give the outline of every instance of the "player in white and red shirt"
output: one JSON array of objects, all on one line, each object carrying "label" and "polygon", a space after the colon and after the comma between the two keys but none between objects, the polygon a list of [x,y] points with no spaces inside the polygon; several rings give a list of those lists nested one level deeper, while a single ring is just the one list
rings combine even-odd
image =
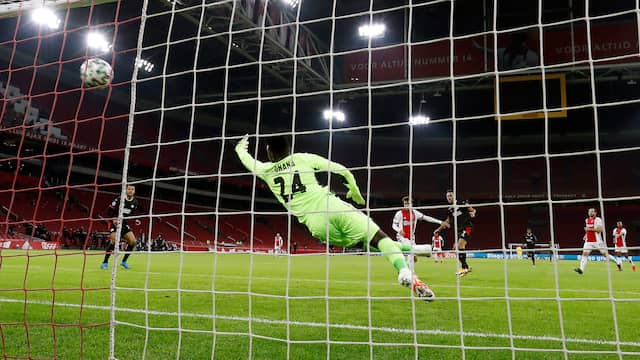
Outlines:
[{"label": "player in white and red shirt", "polygon": [[433,236],[432,239],[432,249],[434,258],[436,263],[439,262],[443,263],[444,259],[443,246],[444,248],[444,241],[443,237],[439,234],[439,231],[435,231]]},{"label": "player in white and red shirt", "polygon": [[443,221],[437,219],[426,215],[417,210],[413,209],[411,200],[408,196],[402,197],[403,205],[403,209],[397,211],[394,217],[392,227],[397,233],[396,240],[404,245],[413,246],[415,243],[415,234],[416,224],[418,220],[426,221],[440,225],[444,224]]},{"label": "player in white and red shirt", "polygon": [[596,208],[590,208],[588,211],[588,216],[585,220],[585,225],[584,230],[585,230],[583,250],[579,268],[573,269],[580,274],[583,274],[585,268],[588,260],[588,257],[592,250],[598,250],[606,258],[616,263],[618,270],[621,270],[621,265],[620,261],[608,253],[606,244],[602,238],[602,234],[604,230],[604,225],[602,219],[597,216]]},{"label": "player in white and red shirt", "polygon": [[636,268],[631,257],[628,254],[628,249],[626,244],[626,240],[627,230],[623,226],[622,221],[617,221],[616,228],[613,229],[613,240],[615,248],[615,253],[618,258],[622,263],[622,257],[626,257],[632,267],[632,271],[636,271]]},{"label": "player in white and red shirt", "polygon": [[274,239],[274,254],[280,254],[282,253],[283,239],[280,233],[276,233]]}]

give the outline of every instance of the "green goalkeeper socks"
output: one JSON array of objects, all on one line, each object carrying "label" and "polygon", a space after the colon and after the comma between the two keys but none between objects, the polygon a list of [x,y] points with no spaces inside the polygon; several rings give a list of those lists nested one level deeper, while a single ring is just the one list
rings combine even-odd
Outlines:
[{"label": "green goalkeeper socks", "polygon": [[413,250],[411,246],[405,245],[398,242],[395,242],[400,250],[403,252],[409,252]]},{"label": "green goalkeeper socks", "polygon": [[388,238],[381,239],[378,243],[378,248],[385,258],[390,262],[391,262],[395,269],[398,271],[408,267],[408,266],[402,253],[402,247],[399,243],[394,241],[387,237]]}]

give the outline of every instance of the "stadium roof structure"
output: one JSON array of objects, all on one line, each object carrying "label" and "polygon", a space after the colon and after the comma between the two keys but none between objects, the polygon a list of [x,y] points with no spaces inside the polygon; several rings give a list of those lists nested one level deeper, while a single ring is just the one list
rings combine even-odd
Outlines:
[{"label": "stadium roof structure", "polygon": [[[196,121],[206,127],[220,128],[222,120],[221,101],[225,98],[235,102],[229,104],[227,115],[239,119],[256,117],[258,88],[262,97],[261,132],[267,133],[291,129],[294,101],[297,107],[296,132],[326,127],[321,112],[330,104],[347,112],[347,124],[334,124],[335,128],[355,127],[373,125],[401,123],[422,105],[429,111],[431,133],[443,139],[450,139],[450,125],[432,123],[459,117],[479,117],[461,126],[461,133],[468,126],[468,141],[479,148],[493,142],[497,130],[493,124],[495,75],[491,70],[494,55],[486,49],[477,53],[485,57],[480,73],[463,74],[451,81],[446,63],[445,72],[413,78],[410,85],[406,78],[407,69],[402,69],[400,77],[376,80],[375,75],[384,71],[372,71],[371,91],[365,78],[352,81],[345,69],[356,61],[349,57],[364,55],[367,61],[370,44],[372,58],[376,56],[376,47],[386,50],[404,47],[408,40],[405,30],[411,27],[411,42],[426,45],[437,39],[449,37],[449,3],[414,1],[412,11],[400,6],[407,1],[395,0],[373,0],[370,17],[370,0],[338,1],[334,10],[330,1],[302,1],[297,10],[277,1],[269,1],[279,8],[278,18],[260,19],[241,7],[242,2],[219,1],[207,2],[204,12],[198,0],[150,0],[141,57],[156,63],[155,73],[139,74],[136,103],[139,110],[158,108],[161,101],[162,81],[168,81],[165,108],[184,107],[166,113],[166,119],[189,122],[187,107],[194,102],[198,105]],[[141,0],[120,1],[118,8],[112,0],[70,1],[48,1],[59,8],[73,7],[66,22],[69,39],[79,39],[80,30],[89,24],[111,34],[118,31],[113,55],[102,55],[116,60],[116,83],[129,80],[135,60]],[[544,2],[542,18],[545,23],[558,22],[620,11],[621,16],[592,24],[629,23],[635,21],[635,2],[626,0],[591,3],[590,14],[585,14],[584,1],[574,1],[571,8],[558,2]],[[493,35],[484,33],[491,29],[492,1],[456,1],[453,35],[461,41],[470,34],[483,33],[480,45],[493,48]],[[594,64],[594,75],[599,96],[615,98],[614,94],[625,92],[635,95],[639,90],[632,84],[640,79],[638,61]],[[537,0],[516,2],[499,1],[496,23],[499,32],[518,25],[537,32]],[[590,102],[589,92],[580,89],[590,88],[590,65],[584,62],[564,67],[554,67],[546,70],[564,74],[570,91],[568,106]],[[540,123],[521,123],[512,126],[513,144],[539,143]],[[383,39],[368,41],[357,38],[356,26],[372,21],[384,21],[390,30]],[[575,135],[561,142],[589,142],[593,132],[579,123],[569,122],[560,126],[552,139],[559,139],[568,131]],[[0,46],[0,58],[14,54],[14,64],[25,65],[34,64],[34,48],[27,46]],[[11,41],[4,29],[16,29],[16,4],[37,3],[25,1],[1,1],[2,7],[14,10],[5,13],[0,21],[0,42]],[[296,56],[307,59],[296,61],[290,43],[279,38],[275,30],[284,28],[296,30],[308,40],[303,55],[299,46]],[[127,86],[113,87],[110,98],[122,108],[129,108],[130,92]],[[60,49],[44,44],[56,37],[45,37],[35,66],[59,55]],[[61,66],[61,82],[69,81],[68,87],[77,86],[77,63]],[[255,126],[233,121],[226,124],[234,134],[255,131]],[[86,55],[80,42],[68,41],[77,49],[63,49],[74,58]],[[16,38],[26,38],[37,34],[22,21]],[[389,140],[406,138],[409,130],[387,131]],[[537,68],[515,72],[516,76],[540,74]],[[200,39],[198,59],[195,58],[196,39]],[[621,135],[632,138],[636,136],[633,129]],[[333,42],[330,27],[335,20],[336,27]],[[193,83],[197,83],[196,98],[191,97]],[[233,12],[234,19],[231,38],[228,33]],[[301,25],[294,27],[298,9]],[[264,20],[266,31],[255,28]],[[456,109],[452,107],[452,90],[456,98]],[[197,62],[196,75],[188,73]],[[231,51],[227,69],[226,49]],[[578,111],[567,116],[583,117]],[[397,109],[384,103],[399,103]],[[167,49],[167,38],[173,42]],[[413,109],[407,107],[410,97]],[[414,46],[414,56],[420,50]]]}]

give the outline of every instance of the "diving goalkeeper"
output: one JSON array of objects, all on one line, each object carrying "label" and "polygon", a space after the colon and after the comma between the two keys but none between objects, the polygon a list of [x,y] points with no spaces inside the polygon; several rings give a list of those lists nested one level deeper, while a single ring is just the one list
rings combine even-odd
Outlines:
[{"label": "diving goalkeeper", "polygon": [[293,214],[307,227],[313,236],[323,242],[333,245],[348,248],[361,244],[363,246],[369,245],[373,248],[379,249],[398,272],[398,281],[403,286],[412,288],[415,295],[423,300],[432,301],[435,297],[433,291],[415,276],[406,262],[401,251],[411,251],[421,254],[430,254],[430,245],[421,245],[414,248],[403,246],[390,238],[366,215],[319,184],[315,176],[315,171],[328,171],[340,175],[346,180],[347,198],[361,205],[365,203],[352,173],[343,166],[315,154],[303,153],[290,153],[290,147],[286,138],[281,136],[268,138],[266,150],[269,162],[262,162],[252,157],[248,150],[248,134],[235,147],[237,155],[244,166],[267,184],[279,202]]}]

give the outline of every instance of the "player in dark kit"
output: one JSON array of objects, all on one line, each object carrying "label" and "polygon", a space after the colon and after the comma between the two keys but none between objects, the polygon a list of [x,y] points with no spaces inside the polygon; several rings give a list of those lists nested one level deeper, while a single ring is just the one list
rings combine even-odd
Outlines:
[{"label": "player in dark kit", "polygon": [[527,250],[527,256],[531,258],[532,260],[533,266],[535,266],[535,244],[537,243],[538,239],[536,235],[532,233],[532,231],[531,227],[527,227],[526,232],[524,236],[524,240]]},{"label": "player in dark kit", "polygon": [[467,245],[471,239],[473,230],[473,225],[471,219],[475,217],[476,211],[474,208],[468,205],[468,201],[461,201],[458,206],[453,191],[447,190],[446,197],[449,204],[447,219],[444,225],[442,225],[434,232],[439,232],[445,227],[449,227],[453,225],[456,218],[457,218],[458,241],[457,242],[456,247],[459,251],[458,257],[462,268],[455,274],[461,277],[469,273],[471,269],[468,265],[466,259],[466,254],[465,250]]},{"label": "player in dark kit", "polygon": [[[136,239],[134,234],[127,222],[126,218],[131,216],[140,211],[140,207],[135,195],[135,185],[127,185],[123,209],[123,214],[121,230],[121,238],[126,240],[128,244],[126,251],[127,251],[120,265],[126,269],[130,268],[127,261],[136,244]],[[120,219],[117,218],[119,210],[120,198],[118,197],[111,203],[107,211],[108,218],[112,218],[110,225],[110,243],[104,258],[103,262],[100,267],[102,269],[108,269],[108,260],[116,245],[117,239],[117,227]],[[139,226],[141,222],[136,218],[135,223]]]}]

